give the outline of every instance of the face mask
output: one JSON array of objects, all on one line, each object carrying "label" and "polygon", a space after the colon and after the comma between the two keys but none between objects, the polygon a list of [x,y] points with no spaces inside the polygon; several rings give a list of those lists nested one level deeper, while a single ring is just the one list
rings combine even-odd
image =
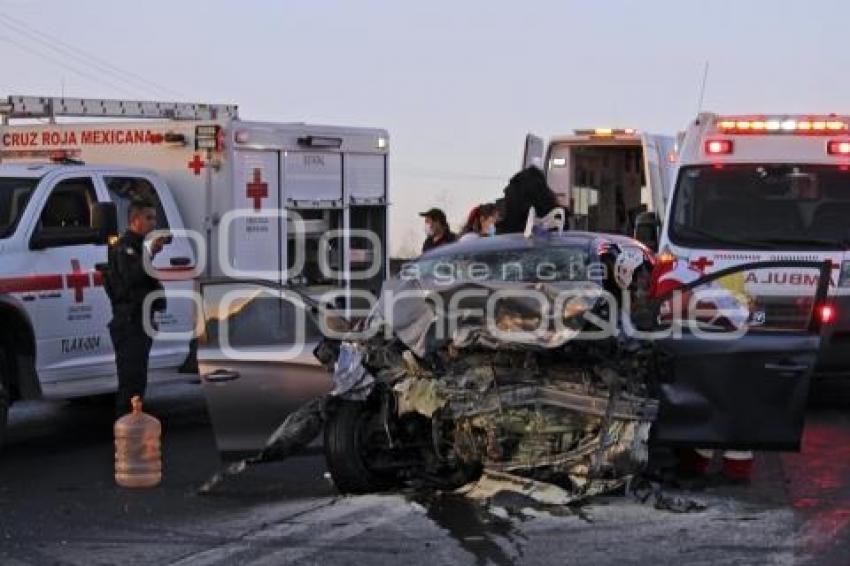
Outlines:
[{"label": "face mask", "polygon": [[495,236],[496,234],[496,229],[495,225],[490,225],[487,230],[487,236]]},{"label": "face mask", "polygon": [[427,232],[428,236],[434,236],[435,230],[432,224],[427,227]]}]

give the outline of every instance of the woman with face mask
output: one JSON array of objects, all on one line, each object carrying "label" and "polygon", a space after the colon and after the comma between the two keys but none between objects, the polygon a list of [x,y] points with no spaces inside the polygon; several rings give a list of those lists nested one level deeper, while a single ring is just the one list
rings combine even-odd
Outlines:
[{"label": "woman with face mask", "polygon": [[460,241],[464,241],[481,237],[486,237],[496,235],[496,223],[498,220],[498,211],[494,203],[485,203],[475,207],[470,213],[465,226]]}]

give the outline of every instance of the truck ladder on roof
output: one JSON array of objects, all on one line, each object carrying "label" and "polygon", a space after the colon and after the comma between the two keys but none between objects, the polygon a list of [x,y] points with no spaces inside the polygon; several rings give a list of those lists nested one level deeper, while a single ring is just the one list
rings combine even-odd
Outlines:
[{"label": "truck ladder on roof", "polygon": [[57,117],[113,118],[191,120],[238,119],[238,107],[234,105],[122,100],[49,97],[10,95],[5,101],[0,98],[0,117],[3,123],[8,123],[10,119],[35,118],[47,118],[54,122]]}]

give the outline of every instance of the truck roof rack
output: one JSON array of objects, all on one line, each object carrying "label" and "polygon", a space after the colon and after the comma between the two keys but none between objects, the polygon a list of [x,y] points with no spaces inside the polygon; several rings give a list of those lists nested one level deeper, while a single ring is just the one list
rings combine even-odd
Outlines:
[{"label": "truck roof rack", "polygon": [[114,99],[95,99],[11,95],[6,100],[0,99],[0,118],[4,124],[12,119],[35,118],[46,118],[53,121],[58,117],[113,118],[191,120],[238,119],[238,107],[234,105],[124,100]]}]

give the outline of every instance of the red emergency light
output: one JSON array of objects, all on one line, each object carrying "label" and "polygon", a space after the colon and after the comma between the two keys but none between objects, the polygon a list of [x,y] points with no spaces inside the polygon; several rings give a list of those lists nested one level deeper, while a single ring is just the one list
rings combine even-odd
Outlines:
[{"label": "red emergency light", "polygon": [[827,145],[827,153],[830,155],[837,155],[850,156],[850,140],[830,140]]},{"label": "red emergency light", "polygon": [[712,155],[718,155],[731,154],[733,150],[733,142],[730,140],[707,140],[705,143],[705,153]]},{"label": "red emergency light", "polygon": [[829,324],[833,323],[836,319],[836,310],[834,306],[830,304],[823,304],[818,307],[817,312],[817,317],[820,323],[825,324]]}]

